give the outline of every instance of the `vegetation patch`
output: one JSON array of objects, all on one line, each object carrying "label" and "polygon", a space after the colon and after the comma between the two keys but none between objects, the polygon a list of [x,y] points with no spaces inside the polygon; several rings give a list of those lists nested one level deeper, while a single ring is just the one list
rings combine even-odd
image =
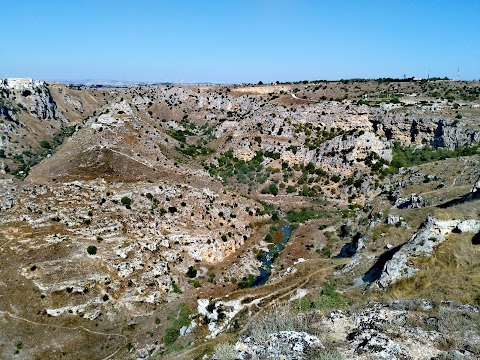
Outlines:
[{"label": "vegetation patch", "polygon": [[291,210],[287,212],[286,218],[288,222],[293,223],[302,223],[308,220],[315,219],[322,219],[331,217],[331,213],[324,209],[318,209],[320,210],[309,208],[305,208],[300,210]]},{"label": "vegetation patch", "polygon": [[466,146],[457,148],[452,150],[441,148],[433,148],[429,146],[419,149],[411,147],[402,147],[399,142],[395,142],[393,152],[393,159],[390,165],[397,170],[402,167],[408,167],[430,162],[447,159],[448,158],[455,158],[461,156],[468,156],[475,155],[479,149],[479,145],[470,147]]},{"label": "vegetation patch", "polygon": [[167,319],[171,322],[171,326],[167,327],[164,333],[163,340],[164,343],[167,348],[166,352],[170,352],[169,347],[173,345],[180,336],[180,329],[184,326],[188,327],[192,321],[190,319],[191,311],[189,307],[186,303],[181,303],[178,307],[176,311]]},{"label": "vegetation patch", "polygon": [[296,304],[297,309],[301,311],[320,310],[333,310],[342,308],[348,304],[336,290],[336,286],[332,284],[327,283],[323,285],[322,290],[320,295],[316,297],[305,297],[297,301]]}]

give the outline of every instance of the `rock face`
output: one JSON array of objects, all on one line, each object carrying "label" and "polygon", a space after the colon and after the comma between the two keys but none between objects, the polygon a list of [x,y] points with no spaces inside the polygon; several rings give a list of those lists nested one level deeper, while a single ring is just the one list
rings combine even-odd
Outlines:
[{"label": "rock face", "polygon": [[399,279],[406,277],[410,277],[418,271],[411,263],[411,258],[430,256],[433,252],[435,247],[444,241],[447,235],[454,230],[461,232],[469,232],[476,233],[480,231],[480,221],[476,220],[438,220],[430,216],[409,241],[400,248],[384,266],[382,273],[376,284],[382,288],[386,287]]},{"label": "rock face", "polygon": [[[442,342],[446,339],[457,338],[465,349],[475,349],[478,343],[478,329],[472,330],[461,326],[457,329],[458,324],[451,320],[458,315],[478,319],[478,309],[474,307],[450,303],[433,304],[424,300],[406,301],[400,300],[389,303],[373,302],[363,309],[347,311],[334,311],[323,320],[320,327],[325,333],[330,334],[330,340],[336,344],[337,352],[349,359],[446,359],[451,354],[457,352],[466,356],[461,359],[475,359],[475,354],[460,348],[449,351],[442,350]],[[434,304],[438,312],[432,311]],[[440,313],[445,317],[439,319]]]},{"label": "rock face", "polygon": [[[336,310],[326,315],[318,313],[309,318],[311,327],[317,333],[321,333],[329,344],[328,351],[317,336],[313,336],[310,331],[279,331],[267,334],[263,340],[255,339],[252,335],[239,338],[235,344],[235,354],[237,359],[294,359],[340,358],[360,360],[377,359],[393,360],[416,359],[428,360],[433,359],[446,359],[453,354],[463,354],[462,359],[476,359],[480,337],[479,329],[474,326],[468,327],[462,319],[469,318],[475,324],[480,320],[478,307],[450,302],[432,303],[425,300],[398,300],[387,302],[370,302],[363,307],[346,311]],[[456,338],[456,346],[445,352],[445,344]]]},{"label": "rock face", "polygon": [[423,198],[420,196],[416,194],[411,194],[409,198],[398,198],[395,203],[395,207],[399,209],[409,209],[420,208],[425,206],[425,202]]},{"label": "rock face", "polygon": [[472,188],[469,195],[469,199],[474,200],[480,199],[480,176]]},{"label": "rock face", "polygon": [[[392,339],[386,330],[393,322],[400,324],[406,321],[406,311],[390,310],[381,304],[375,303],[370,307],[361,312],[354,315],[355,324],[356,326],[348,335],[347,339],[351,341],[356,354],[369,354],[384,359],[401,359],[409,357],[406,349]],[[339,315],[331,314],[332,318]]]},{"label": "rock face", "polygon": [[423,146],[426,144],[436,147],[445,147],[449,149],[454,149],[459,146],[466,146],[480,141],[480,132],[465,127],[457,123],[453,120],[439,118],[423,117],[418,112],[407,117],[401,113],[392,113],[382,114],[378,112],[373,114],[371,120],[377,132],[384,134],[387,138],[399,141],[403,144]]},{"label": "rock face", "polygon": [[361,249],[365,248],[365,244],[362,240],[362,235],[359,233],[355,234],[355,235],[350,243],[344,244],[340,252],[337,256],[338,257],[351,257],[357,253]]},{"label": "rock face", "polygon": [[[32,325],[8,318],[7,311],[40,324],[70,325],[124,334],[129,328],[128,339],[134,343],[152,327],[152,319],[183,298],[190,304],[197,298],[197,312],[174,335],[214,337],[242,323],[245,317],[280,299],[298,300],[313,289],[293,288],[308,276],[307,287],[312,286],[323,274],[303,275],[312,258],[323,255],[313,251],[324,239],[311,243],[298,237],[281,267],[279,287],[293,279],[287,293],[280,289],[254,297],[266,288],[236,292],[247,295],[240,299],[211,301],[212,294],[232,291],[241,284],[236,280],[258,270],[258,251],[270,210],[260,201],[269,198],[275,207],[323,206],[323,195],[333,210],[331,228],[336,232],[338,216],[351,217],[352,225],[368,219],[358,211],[342,212],[347,200],[360,206],[380,192],[382,180],[388,174],[395,140],[403,145],[452,147],[479,144],[479,132],[445,119],[431,118],[426,109],[359,105],[351,101],[310,101],[284,93],[260,95],[224,87],[150,86],[92,89],[18,79],[0,82],[0,252],[3,260],[0,269],[0,328]],[[340,338],[354,349],[348,355],[367,358],[370,354],[383,358],[418,358],[406,341],[384,329],[405,319],[404,311],[375,305],[365,311],[334,315],[328,320],[335,330],[349,325]],[[417,270],[409,264],[410,257],[427,255],[451,231],[478,231],[478,220],[442,222],[432,218],[406,246],[393,250],[377,283],[382,287]],[[239,358],[307,359],[311,350],[323,348],[318,338],[300,329],[276,329],[264,339],[244,337],[237,344]],[[365,247],[359,233],[340,250],[339,257],[352,257],[341,273],[351,272],[375,256]],[[399,208],[425,207],[425,201],[412,190],[404,193],[391,189]],[[155,349],[161,343],[167,323],[155,322]],[[300,249],[307,260],[300,266],[287,264]],[[404,226],[401,218],[390,215],[387,224]],[[429,174],[412,173],[410,177],[422,181]],[[470,196],[478,198],[480,184],[478,180]],[[128,322],[132,319],[141,323],[135,332]],[[384,219],[372,213],[371,223]],[[103,344],[86,338],[87,344]],[[24,181],[12,178],[21,174]]]},{"label": "rock face", "polygon": [[245,337],[238,340],[235,345],[235,349],[239,360],[247,360],[256,358],[263,359],[274,359],[297,360],[309,359],[309,352],[323,347],[318,337],[304,332],[288,331],[283,331],[270,334],[267,342],[259,342],[251,337]]}]

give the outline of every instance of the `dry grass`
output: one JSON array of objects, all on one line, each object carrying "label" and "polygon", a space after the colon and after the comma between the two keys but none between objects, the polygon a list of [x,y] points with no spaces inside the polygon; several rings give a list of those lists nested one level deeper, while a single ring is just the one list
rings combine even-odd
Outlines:
[{"label": "dry grass", "polygon": [[471,241],[473,234],[469,233],[462,234],[451,234],[448,240],[441,244],[430,258],[416,260],[415,264],[420,270],[416,275],[411,278],[401,280],[394,284],[389,291],[389,296],[396,298],[424,298],[438,301],[445,300],[456,300],[463,303],[467,303],[476,305],[480,305],[480,247],[477,245],[473,245]]},{"label": "dry grass", "polygon": [[225,342],[221,342],[216,345],[214,349],[213,359],[216,360],[233,360],[237,359],[236,353],[235,352],[235,348],[234,344]]},{"label": "dry grass", "polygon": [[276,307],[272,311],[267,312],[250,323],[248,332],[256,341],[261,343],[268,341],[270,335],[282,331],[307,331],[308,325],[304,318],[295,314],[289,305],[281,305]]}]

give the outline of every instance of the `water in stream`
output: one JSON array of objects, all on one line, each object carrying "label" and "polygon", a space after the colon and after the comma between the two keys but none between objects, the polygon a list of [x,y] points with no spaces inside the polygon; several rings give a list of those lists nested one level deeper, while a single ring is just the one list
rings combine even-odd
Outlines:
[{"label": "water in stream", "polygon": [[283,237],[282,241],[277,244],[271,249],[263,255],[261,260],[262,264],[259,268],[260,273],[253,282],[250,287],[260,286],[266,283],[271,274],[271,269],[272,263],[274,259],[275,254],[276,254],[283,250],[290,237],[291,231],[290,225],[286,224],[280,227],[283,233]]}]

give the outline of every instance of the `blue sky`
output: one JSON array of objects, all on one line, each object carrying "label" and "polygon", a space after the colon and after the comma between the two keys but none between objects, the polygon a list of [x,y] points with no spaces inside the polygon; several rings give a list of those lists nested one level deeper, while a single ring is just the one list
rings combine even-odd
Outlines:
[{"label": "blue sky", "polygon": [[402,0],[343,0],[320,1],[292,0],[154,1],[92,0],[6,0],[1,3],[2,43],[0,50],[0,77],[27,77],[50,80],[104,79],[125,81],[246,82],[263,82],[322,79],[396,77],[411,76],[426,77],[429,70],[432,76],[455,78],[458,65],[461,79],[480,79],[480,0]]}]

